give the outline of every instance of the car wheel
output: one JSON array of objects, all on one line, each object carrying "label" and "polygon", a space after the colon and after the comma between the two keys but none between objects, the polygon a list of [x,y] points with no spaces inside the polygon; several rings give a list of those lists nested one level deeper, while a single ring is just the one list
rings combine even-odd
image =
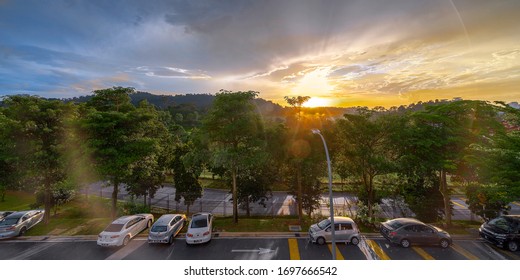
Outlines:
[{"label": "car wheel", "polygon": [[403,239],[400,241],[400,245],[404,248],[408,248],[410,245],[410,241],[407,239]]},{"label": "car wheel", "polygon": [[353,245],[358,245],[359,241],[360,240],[356,237],[352,237],[351,240],[350,244],[351,243]]},{"label": "car wheel", "polygon": [[518,249],[518,243],[515,241],[511,241],[509,242],[508,242],[507,246],[510,251],[512,252],[516,252]]},{"label": "car wheel", "polygon": [[448,248],[450,246],[450,242],[446,239],[441,239],[440,242],[440,246],[443,248]]},{"label": "car wheel", "polygon": [[323,237],[319,237],[317,240],[317,243],[320,245],[324,245],[325,243],[325,239]]},{"label": "car wheel", "polygon": [[147,224],[147,228],[150,228],[152,224],[152,221],[150,220],[148,220]]},{"label": "car wheel", "polygon": [[172,234],[169,238],[168,243],[171,244],[173,243],[173,236]]},{"label": "car wheel", "polygon": [[130,237],[128,236],[126,236],[123,241],[123,244],[121,245],[125,246],[129,243],[130,239]]},{"label": "car wheel", "polygon": [[25,234],[26,230],[26,228],[25,227],[21,228],[21,229],[19,233],[19,236],[23,236]]}]

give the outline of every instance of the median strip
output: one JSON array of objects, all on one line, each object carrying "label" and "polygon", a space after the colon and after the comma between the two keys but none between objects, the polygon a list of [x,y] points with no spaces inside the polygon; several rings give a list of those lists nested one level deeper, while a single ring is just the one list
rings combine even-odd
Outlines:
[{"label": "median strip", "polygon": [[289,238],[288,241],[290,255],[290,259],[293,260],[300,260],[299,248],[298,247],[297,239],[293,238]]},{"label": "median strip", "polygon": [[413,250],[426,260],[435,260],[435,258],[434,258],[429,254],[421,248],[419,247],[412,247]]},{"label": "median strip", "polygon": [[[345,259],[339,250],[338,245],[337,243],[336,246],[336,260],[345,260]],[[330,252],[331,252],[332,255],[332,244],[327,244]]]},{"label": "median strip", "polygon": [[479,260],[479,258],[472,254],[471,253],[460,246],[454,243],[451,246],[454,250],[468,259],[473,260]]},{"label": "median strip", "polygon": [[384,260],[391,260],[391,259],[382,249],[375,241],[367,239],[367,243],[372,250],[376,253],[379,258],[379,259]]}]

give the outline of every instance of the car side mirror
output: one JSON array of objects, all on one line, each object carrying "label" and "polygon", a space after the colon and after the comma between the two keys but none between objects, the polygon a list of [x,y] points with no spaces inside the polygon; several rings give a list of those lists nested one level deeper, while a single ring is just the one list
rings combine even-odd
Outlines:
[{"label": "car side mirror", "polygon": [[329,228],[326,229],[326,232],[330,232],[331,230],[330,226]]},{"label": "car side mirror", "polygon": [[23,217],[22,220],[22,221],[26,221],[28,218],[27,217]]}]

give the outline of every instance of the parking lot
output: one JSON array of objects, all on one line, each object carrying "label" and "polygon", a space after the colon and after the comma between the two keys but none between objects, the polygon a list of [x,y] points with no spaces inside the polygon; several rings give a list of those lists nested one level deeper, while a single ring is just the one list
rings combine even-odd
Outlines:
[{"label": "parking lot", "polygon": [[[148,244],[145,237],[138,236],[125,247],[119,248],[105,248],[97,246],[94,237],[70,238],[43,238],[39,240],[32,238],[25,240],[8,240],[0,241],[0,259],[9,260],[103,260],[107,259],[138,260],[327,260],[331,259],[331,245],[318,245],[309,243],[307,237],[214,237],[212,241],[206,244],[192,246],[188,246],[182,237],[176,239],[172,245]],[[481,240],[469,237],[463,237],[455,238],[453,245],[446,249],[434,246],[414,246],[410,248],[404,248],[390,244],[383,237],[375,236],[363,236],[359,246],[341,244],[337,244],[337,260],[370,260],[374,259],[389,260],[520,260],[520,252],[514,253],[500,249]]]}]

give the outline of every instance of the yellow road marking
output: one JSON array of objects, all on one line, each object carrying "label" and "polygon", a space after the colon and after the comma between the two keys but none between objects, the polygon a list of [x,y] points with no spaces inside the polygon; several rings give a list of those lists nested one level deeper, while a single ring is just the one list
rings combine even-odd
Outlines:
[{"label": "yellow road marking", "polygon": [[391,260],[390,258],[375,241],[367,239],[367,243],[371,248],[379,257],[382,260]]},{"label": "yellow road marking", "polygon": [[293,238],[289,238],[288,241],[290,255],[290,259],[293,260],[300,260],[300,256],[299,251],[297,240]]},{"label": "yellow road marking", "polygon": [[520,203],[515,201],[516,202],[511,202],[514,204],[518,206],[520,206]]},{"label": "yellow road marking", "polygon": [[[340,251],[339,252],[338,243],[336,243],[336,260],[344,260],[344,258]],[[332,255],[332,244],[328,244],[329,251],[331,252]]]},{"label": "yellow road marking", "polygon": [[433,257],[421,248],[419,247],[412,247],[412,249],[416,252],[422,257],[426,260],[436,260]]},{"label": "yellow road marking", "polygon": [[454,243],[452,243],[451,248],[455,249],[454,250],[468,259],[473,260],[479,260],[479,258],[472,254],[471,253],[460,246]]},{"label": "yellow road marking", "polygon": [[504,249],[497,248],[500,252],[510,257],[515,260],[520,260],[520,257],[511,252]]},{"label": "yellow road marking", "polygon": [[457,202],[453,201],[450,201],[455,205],[456,205],[465,209],[467,209],[467,207]]}]

